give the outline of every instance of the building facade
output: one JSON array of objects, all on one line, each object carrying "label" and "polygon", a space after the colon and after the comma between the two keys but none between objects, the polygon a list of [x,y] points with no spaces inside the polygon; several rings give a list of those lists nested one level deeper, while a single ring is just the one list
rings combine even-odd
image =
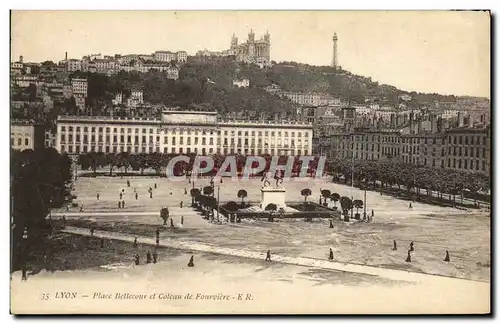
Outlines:
[{"label": "building facade", "polygon": [[[334,158],[364,160],[377,160],[395,158],[399,159],[404,163],[432,168],[441,168],[467,172],[477,172],[490,175],[491,165],[491,131],[490,127],[482,128],[460,127],[462,128],[442,129],[438,132],[404,132],[397,130],[376,131],[357,129],[352,132],[335,134],[328,137],[329,145],[324,146],[322,154]],[[316,153],[320,152],[316,148]]]},{"label": "building facade", "polygon": [[489,127],[480,129],[463,127],[450,130],[446,133],[445,156],[445,160],[444,167],[448,169],[458,170],[468,172],[481,172],[486,174],[490,174],[491,129]]},{"label": "building facade", "polygon": [[216,112],[208,112],[164,111],[161,118],[123,118],[80,116],[58,116],[57,127],[56,149],[60,152],[75,154],[90,152],[118,153],[122,152],[137,153],[150,153],[154,152],[188,154],[186,153],[209,154],[219,153],[224,155],[237,153],[247,155],[261,154],[282,155],[307,155],[312,153],[312,125],[301,123],[241,122],[236,121],[226,122],[220,122]]},{"label": "building facade", "polygon": [[22,151],[27,149],[36,150],[44,148],[45,133],[44,126],[36,123],[32,121],[13,121],[11,124],[11,149]]}]

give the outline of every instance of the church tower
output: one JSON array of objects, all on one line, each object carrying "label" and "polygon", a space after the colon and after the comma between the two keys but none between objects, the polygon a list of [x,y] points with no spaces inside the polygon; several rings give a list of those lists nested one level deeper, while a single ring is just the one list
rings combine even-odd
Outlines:
[{"label": "church tower", "polygon": [[238,39],[235,35],[234,32],[231,39],[231,48],[233,48],[237,46],[238,44]]}]

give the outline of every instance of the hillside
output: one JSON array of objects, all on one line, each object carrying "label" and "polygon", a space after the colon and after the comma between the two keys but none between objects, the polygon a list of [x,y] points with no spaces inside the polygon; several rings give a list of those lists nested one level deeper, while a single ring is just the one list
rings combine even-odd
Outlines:
[{"label": "hillside", "polygon": [[[226,113],[246,113],[263,117],[267,114],[281,113],[293,115],[295,110],[291,102],[271,95],[264,90],[267,85],[276,84],[286,91],[326,93],[354,103],[364,103],[368,101],[381,102],[394,105],[400,101],[399,96],[406,94],[412,97],[409,106],[431,105],[435,102],[456,103],[457,97],[403,91],[389,85],[384,85],[363,76],[354,75],[347,71],[336,71],[330,66],[313,66],[291,62],[283,62],[266,69],[261,69],[254,65],[237,62],[229,58],[210,59],[191,57],[180,69],[179,80],[168,79],[165,73],[152,71],[147,73],[123,72],[111,76],[89,73],[75,73],[79,76],[85,76],[89,79],[88,93],[89,97],[88,105],[97,110],[104,106],[110,106],[112,99],[117,92],[129,93],[132,88],[143,88],[145,102],[170,106],[178,106],[190,109],[195,106]],[[232,85],[235,79],[250,79],[250,88],[238,88]]]}]

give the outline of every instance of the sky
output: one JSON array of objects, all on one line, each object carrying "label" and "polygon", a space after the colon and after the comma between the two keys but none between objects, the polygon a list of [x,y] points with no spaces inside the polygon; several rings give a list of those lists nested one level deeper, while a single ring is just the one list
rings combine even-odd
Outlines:
[{"label": "sky", "polygon": [[57,61],[62,60],[67,50],[69,58],[78,58],[93,53],[100,53],[104,55],[125,54],[150,54],[156,50],[187,51],[191,56],[201,49],[220,50],[228,49],[233,32],[241,42],[246,41],[249,30],[253,29],[257,40],[267,31],[271,34],[271,59],[275,61],[293,61],[317,65],[331,65],[333,47],[332,36],[335,31],[338,36],[338,61],[343,68],[353,73],[369,77],[380,83],[393,85],[403,90],[422,92],[490,97],[490,18],[488,13],[465,11],[122,11],[13,11],[11,15],[11,60],[17,60],[21,54],[26,62]]}]

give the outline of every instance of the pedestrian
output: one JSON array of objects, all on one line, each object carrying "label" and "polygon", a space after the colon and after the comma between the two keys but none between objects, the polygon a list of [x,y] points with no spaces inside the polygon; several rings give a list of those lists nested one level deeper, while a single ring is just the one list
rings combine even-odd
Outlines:
[{"label": "pedestrian", "polygon": [[150,199],[154,198],[153,197],[153,195],[151,191],[150,193]]},{"label": "pedestrian", "polygon": [[188,178],[188,183],[191,184],[191,178]]},{"label": "pedestrian", "polygon": [[140,255],[137,253],[135,256],[135,265],[139,265],[140,263]]},{"label": "pedestrian", "polygon": [[121,192],[123,195],[124,191],[124,190],[123,187]]},{"label": "pedestrian", "polygon": [[146,262],[147,264],[151,263],[151,253],[149,250],[146,255]]},{"label": "pedestrian", "polygon": [[100,195],[98,192],[96,196],[97,200],[99,200],[100,196]]},{"label": "pedestrian", "polygon": [[136,248],[137,248],[138,244],[137,237],[134,238],[133,247]]},{"label": "pedestrian", "polygon": [[414,250],[414,245],[413,240],[410,244],[410,251],[413,252]]},{"label": "pedestrian", "polygon": [[136,201],[138,199],[138,195],[136,191],[135,196]]},{"label": "pedestrian", "polygon": [[411,252],[412,251],[408,250],[407,258],[406,258],[405,262],[411,262]]},{"label": "pedestrian", "polygon": [[157,185],[158,184],[154,183],[154,188],[157,189]]},{"label": "pedestrian", "polygon": [[374,211],[372,208],[371,213],[371,217],[370,221],[372,221],[374,216]]},{"label": "pedestrian", "polygon": [[450,262],[450,259],[449,252],[450,251],[446,250],[446,255],[444,261],[446,262]]},{"label": "pedestrian", "polygon": [[125,208],[125,202],[126,201],[122,200],[122,208]]},{"label": "pedestrian", "polygon": [[194,256],[191,256],[190,260],[189,261],[187,266],[190,267],[194,267]]},{"label": "pedestrian", "polygon": [[330,220],[330,223],[329,228],[334,228],[332,220]]},{"label": "pedestrian", "polygon": [[100,240],[100,247],[103,248],[104,248],[104,240],[102,237]]},{"label": "pedestrian", "polygon": [[329,254],[329,260],[333,260],[333,251],[330,247]]},{"label": "pedestrian", "polygon": [[156,250],[154,250],[153,253],[153,263],[154,263],[156,264],[158,259],[158,255]]},{"label": "pedestrian", "polygon": [[170,219],[170,225],[171,229],[174,229],[175,227],[173,223],[173,219]]},{"label": "pedestrian", "polygon": [[127,186],[130,187],[130,182],[131,181],[127,180]]},{"label": "pedestrian", "polygon": [[84,210],[82,205],[80,208],[80,212],[83,212]]},{"label": "pedestrian", "polygon": [[90,229],[90,235],[93,236],[94,234],[94,229],[92,226]]},{"label": "pedestrian", "polygon": [[184,207],[183,206],[183,201],[181,201],[180,204],[180,208]]},{"label": "pedestrian", "polygon": [[397,244],[396,240],[393,240],[393,249],[392,250],[396,251],[397,249]]},{"label": "pedestrian", "polygon": [[180,223],[182,226],[184,222],[184,216],[181,216]]},{"label": "pedestrian", "polygon": [[413,204],[409,203],[409,209],[413,209],[412,205]]},{"label": "pedestrian", "polygon": [[22,269],[22,281],[27,281],[27,273],[26,266],[23,266]]},{"label": "pedestrian", "polygon": [[188,189],[184,188],[184,194],[187,195],[187,190]]},{"label": "pedestrian", "polygon": [[222,176],[220,179],[220,182],[222,185],[223,181]]},{"label": "pedestrian", "polygon": [[120,192],[119,197],[120,201],[123,197],[123,193]]},{"label": "pedestrian", "polygon": [[121,201],[118,201],[118,209],[122,208],[121,207]]},{"label": "pedestrian", "polygon": [[271,259],[271,254],[269,249],[267,252],[267,253],[265,261],[269,261],[270,263]]},{"label": "pedestrian", "polygon": [[160,235],[160,231],[158,227],[155,232],[155,236],[158,238]]},{"label": "pedestrian", "polygon": [[170,189],[170,193],[168,194],[172,195],[173,193],[172,189]]},{"label": "pedestrian", "polygon": [[156,237],[156,244],[158,247],[159,243],[159,237]]},{"label": "pedestrian", "polygon": [[66,225],[66,217],[63,215],[62,219],[63,223],[63,227],[67,226]]}]

